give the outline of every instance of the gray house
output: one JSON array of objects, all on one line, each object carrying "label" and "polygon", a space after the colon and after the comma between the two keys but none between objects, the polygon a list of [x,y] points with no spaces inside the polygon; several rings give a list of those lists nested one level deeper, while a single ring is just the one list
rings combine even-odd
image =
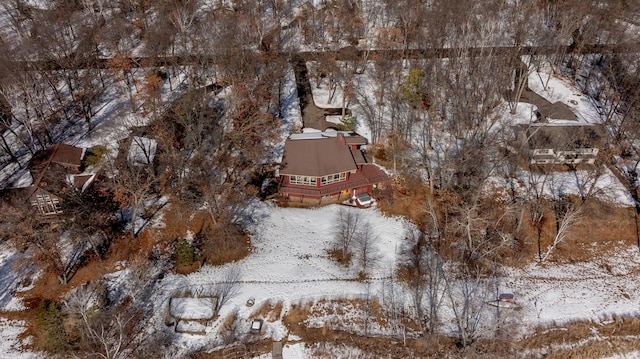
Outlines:
[{"label": "gray house", "polygon": [[600,151],[606,144],[606,132],[604,126],[600,124],[576,123],[535,123],[527,125],[516,126],[516,135],[523,151],[521,151],[531,165],[565,165],[594,164]]}]

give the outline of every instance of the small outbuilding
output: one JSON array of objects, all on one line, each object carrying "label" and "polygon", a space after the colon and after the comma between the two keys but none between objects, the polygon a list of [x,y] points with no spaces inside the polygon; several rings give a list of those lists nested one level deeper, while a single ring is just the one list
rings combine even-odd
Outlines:
[{"label": "small outbuilding", "polygon": [[501,293],[499,296],[498,300],[502,302],[513,302],[515,299],[514,294],[510,293]]},{"label": "small outbuilding", "polygon": [[251,328],[251,333],[257,334],[261,333],[263,324],[264,323],[263,319],[255,319],[252,321]]},{"label": "small outbuilding", "polygon": [[211,320],[215,317],[215,312],[217,304],[217,298],[213,297],[175,297],[170,299],[169,304],[169,315],[176,320],[174,329],[178,332],[194,334],[205,334],[206,328]]}]

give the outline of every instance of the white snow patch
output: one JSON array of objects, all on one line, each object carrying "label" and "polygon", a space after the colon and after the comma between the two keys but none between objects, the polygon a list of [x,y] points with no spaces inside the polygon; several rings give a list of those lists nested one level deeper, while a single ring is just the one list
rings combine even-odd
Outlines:
[{"label": "white snow patch", "polygon": [[4,318],[0,318],[0,352],[3,358],[20,359],[26,359],[45,358],[45,354],[25,351],[22,348],[27,344],[29,344],[29,337],[26,341],[18,338],[27,328],[27,324],[22,321],[8,320]]},{"label": "white snow patch", "polygon": [[152,163],[157,149],[157,140],[145,137],[133,136],[130,148],[129,149],[127,158],[130,163],[134,165],[148,165]]},{"label": "white snow patch", "polygon": [[530,73],[528,79],[529,88],[552,103],[561,102],[570,107],[576,115],[579,122],[588,123],[601,123],[602,119],[598,112],[595,102],[589,97],[582,94],[582,92],[567,79],[554,75],[547,63],[546,66],[542,66],[540,72],[535,71]]},{"label": "white snow patch", "polygon": [[562,172],[536,173],[532,172],[522,171],[518,173],[518,180],[521,185],[520,191],[523,193],[530,193],[527,189],[535,187],[538,192],[543,194],[546,198],[556,199],[562,196],[573,195],[586,198],[593,196],[608,203],[615,203],[621,206],[635,206],[635,201],[625,187],[611,171],[604,165],[599,172],[586,170],[581,170]]},{"label": "white snow patch", "polygon": [[637,304],[640,300],[640,284],[635,278],[635,274],[640,268],[640,253],[635,245],[606,258],[595,258],[590,263],[541,265],[534,262],[522,270],[510,270],[503,286],[513,290],[522,306],[523,321],[530,324],[541,324],[555,322],[559,323],[588,318],[604,320],[614,314],[640,315],[640,309]]},{"label": "white snow patch", "polygon": [[611,356],[604,357],[603,359],[636,359],[640,358],[640,351],[635,351],[631,352],[623,354],[615,354]]},{"label": "white snow patch", "polygon": [[327,115],[329,116],[325,116],[326,121],[331,123],[338,124],[342,124],[342,119],[344,118],[340,115]]},{"label": "white snow patch", "polygon": [[[0,310],[11,311],[17,311],[25,309],[21,299],[16,297],[16,293],[28,290],[33,287],[33,282],[36,276],[35,269],[33,266],[29,265],[29,261],[25,260],[25,254],[17,253],[13,247],[7,243],[0,244],[0,287],[4,289],[0,294]],[[26,283],[24,281],[28,279]]]},{"label": "white snow patch", "polygon": [[203,298],[181,297],[177,297],[170,300],[170,313],[177,318],[187,320],[207,320],[213,318],[217,300],[214,298]]}]

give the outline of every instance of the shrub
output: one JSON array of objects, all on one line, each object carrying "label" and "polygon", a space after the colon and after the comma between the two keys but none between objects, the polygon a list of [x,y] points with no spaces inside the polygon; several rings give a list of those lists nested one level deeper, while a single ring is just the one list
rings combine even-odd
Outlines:
[{"label": "shrub", "polygon": [[99,163],[102,157],[106,152],[106,146],[98,145],[100,146],[94,146],[90,148],[86,156],[85,161],[85,165],[88,166],[93,166]]},{"label": "shrub", "polygon": [[189,266],[193,264],[194,260],[194,248],[192,244],[184,238],[180,238],[177,242],[176,253],[176,257],[177,265],[182,266]]},{"label": "shrub", "polygon": [[338,263],[343,266],[348,267],[350,266],[352,257],[352,253],[348,251],[347,252],[343,252],[343,250],[339,248],[334,248],[327,251],[328,255],[334,260]]},{"label": "shrub", "polygon": [[357,118],[351,115],[345,115],[341,120],[341,121],[337,126],[338,130],[341,131],[355,131],[357,123]]},{"label": "shrub", "polygon": [[202,260],[214,265],[220,265],[233,262],[241,259],[245,257],[249,254],[251,243],[247,232],[243,231],[239,226],[231,223],[223,223],[217,226],[209,224],[208,228],[200,233],[198,242],[202,243],[201,252]]},{"label": "shrub", "polygon": [[69,339],[63,327],[62,315],[60,305],[57,303],[50,300],[42,300],[35,311],[35,320],[38,331],[41,333],[43,339],[42,348],[46,351],[52,353],[60,353],[69,347]]}]

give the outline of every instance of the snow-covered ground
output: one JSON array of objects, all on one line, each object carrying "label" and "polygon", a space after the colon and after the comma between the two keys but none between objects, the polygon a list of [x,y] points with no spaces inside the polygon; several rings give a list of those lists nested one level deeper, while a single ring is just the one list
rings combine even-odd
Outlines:
[{"label": "snow-covered ground", "polygon": [[548,266],[532,264],[521,270],[510,270],[504,287],[512,288],[523,308],[523,320],[528,323],[539,324],[555,322],[560,323],[582,319],[589,319],[607,321],[614,315],[632,315],[636,316],[640,314],[640,283],[635,279],[640,271],[640,248],[634,245],[621,243],[619,252],[600,258],[594,258],[589,263],[569,264],[556,264]]},{"label": "snow-covered ground", "polygon": [[585,95],[571,83],[569,79],[563,78],[553,74],[548,64],[544,64],[539,71],[532,71],[528,77],[528,84],[530,89],[547,100],[552,103],[559,102],[566,104],[577,116],[579,122],[592,123],[602,123],[602,117],[599,113],[596,104],[593,99]]},{"label": "snow-covered ground", "polygon": [[[375,293],[385,278],[391,275],[401,241],[405,238],[405,227],[409,224],[403,218],[386,216],[376,209],[353,209],[338,205],[333,205],[312,209],[280,208],[268,203],[256,203],[252,241],[253,249],[249,256],[237,262],[221,266],[204,266],[200,271],[187,275],[168,275],[163,279],[155,299],[158,325],[164,325],[164,308],[170,296],[178,291],[205,289],[223,280],[231,267],[239,268],[241,272],[238,288],[238,294],[222,307],[220,312],[222,319],[237,310],[240,318],[246,318],[242,325],[248,333],[250,324],[248,319],[255,310],[265,303],[283,303],[285,310],[292,304],[308,302],[323,298],[329,299],[362,297],[368,291]],[[343,267],[330,258],[328,251],[332,249],[339,212],[349,210],[359,212],[361,226],[369,225],[375,236],[375,248],[379,256],[369,275],[373,284],[370,288],[363,281],[357,281],[358,269]],[[187,348],[197,348],[206,343],[214,342],[221,324],[220,319],[207,329],[207,338],[184,334],[178,342],[188,344]],[[289,335],[281,321],[265,322],[265,336],[281,341]],[[249,308],[246,303],[251,299],[255,304]]]},{"label": "snow-covered ground", "polygon": [[0,244],[0,287],[2,290],[0,293],[0,311],[18,311],[24,309],[21,300],[15,297],[15,293],[25,291],[31,289],[36,275],[34,267],[29,265],[29,261],[26,259],[24,254],[17,253],[13,247],[6,243]]},{"label": "snow-covered ground", "polygon": [[505,199],[509,196],[511,186],[518,195],[525,196],[533,190],[545,197],[551,199],[556,199],[568,196],[577,196],[581,198],[594,198],[621,206],[635,206],[635,201],[629,192],[616,176],[606,166],[602,166],[599,172],[580,170],[565,172],[535,173],[522,170],[517,171],[517,178],[506,178],[494,176],[489,179],[487,187],[491,189],[493,193],[502,193]]},{"label": "snow-covered ground", "polygon": [[21,340],[19,337],[27,328],[25,323],[21,321],[14,321],[0,318],[0,357],[8,359],[28,359],[45,358],[46,356],[40,353],[29,352],[23,349],[24,345],[28,344],[28,340]]},{"label": "snow-covered ground", "polygon": [[273,152],[273,156],[272,160],[278,163],[282,161],[285,140],[292,133],[298,132],[303,126],[302,116],[299,99],[296,86],[295,73],[292,67],[289,67],[286,73],[286,79],[283,88],[283,103],[281,117],[281,130],[280,143],[276,144]]},{"label": "snow-covered ground", "polygon": [[[311,76],[309,78],[314,102],[318,108],[342,108],[344,93],[343,89],[339,84],[332,92],[330,89],[326,80],[320,80],[320,84],[315,77]],[[374,66],[373,63],[369,63],[364,69],[363,73],[352,74],[351,79],[354,86],[354,90],[358,97],[366,97],[370,103],[377,103],[375,92],[377,91],[376,81],[372,77],[370,69]],[[366,138],[371,139],[371,131],[366,123],[362,109],[351,99],[345,98],[344,106],[352,111],[353,116],[357,119],[356,132],[360,134]],[[380,110],[383,111],[379,115],[387,118],[391,115],[387,106],[381,106]],[[311,74],[316,68],[318,63],[312,62],[307,62]],[[334,123],[339,122],[339,117],[333,116],[326,119]]]},{"label": "snow-covered ground", "polygon": [[[221,308],[221,318],[237,311],[242,332],[248,333],[251,322],[249,318],[265,303],[282,303],[285,313],[292,304],[313,303],[321,299],[344,299],[363,298],[368,295],[381,300],[384,279],[389,277],[395,265],[399,249],[405,237],[405,228],[411,225],[401,218],[384,216],[378,209],[358,210],[362,217],[362,223],[369,223],[377,237],[376,246],[381,256],[378,264],[371,273],[371,285],[356,280],[357,270],[339,265],[328,256],[335,233],[335,225],[342,206],[334,205],[313,209],[280,208],[267,203],[257,203],[252,243],[255,247],[249,256],[237,262],[223,266],[205,266],[199,271],[186,276],[174,274],[166,276],[155,296],[158,326],[163,326],[165,307],[171,294],[181,290],[205,288],[223,280],[229,267],[240,267],[242,275],[238,284],[239,293]],[[640,271],[640,252],[636,246],[620,244],[621,251],[602,258],[596,258],[590,263],[551,265],[532,264],[522,269],[507,268],[499,286],[499,291],[514,293],[523,310],[516,312],[523,324],[561,323],[581,319],[606,321],[613,315],[637,315],[640,311],[640,283],[634,279]],[[202,348],[215,343],[222,319],[208,327],[206,336],[179,334],[179,341],[187,351]],[[263,336],[277,341],[288,338],[289,332],[278,318],[266,322]],[[294,358],[308,357],[309,350],[299,343],[286,348]],[[252,307],[246,306],[249,300],[256,302]],[[495,299],[487,296],[486,301]]]}]

